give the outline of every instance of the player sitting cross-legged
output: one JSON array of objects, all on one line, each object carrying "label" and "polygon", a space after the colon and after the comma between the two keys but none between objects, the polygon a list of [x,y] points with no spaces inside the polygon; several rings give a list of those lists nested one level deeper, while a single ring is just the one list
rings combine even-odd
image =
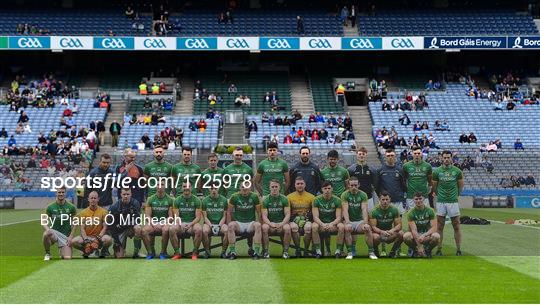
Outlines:
[{"label": "player sitting cross-legged", "polygon": [[[112,223],[107,227],[114,241],[114,246],[113,246],[116,258],[121,258],[125,256],[127,237],[136,238],[141,238],[142,234],[140,225],[135,224],[141,213],[141,205],[139,201],[132,197],[132,189],[128,187],[120,189],[120,199],[110,207],[109,212],[112,218]],[[139,248],[135,247],[134,249],[133,258],[139,258]]]}]

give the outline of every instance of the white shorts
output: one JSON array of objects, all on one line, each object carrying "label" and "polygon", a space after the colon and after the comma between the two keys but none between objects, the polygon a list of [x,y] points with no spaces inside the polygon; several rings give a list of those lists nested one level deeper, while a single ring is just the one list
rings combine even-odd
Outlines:
[{"label": "white shorts", "polygon": [[[406,201],[405,212],[409,211],[411,209],[415,206],[414,201],[414,199],[411,199],[407,198]],[[429,204],[429,200],[428,198],[424,198],[424,203],[427,207],[431,206]]]},{"label": "white shorts", "polygon": [[57,230],[51,229],[52,232],[56,239],[56,241],[58,248],[61,248],[67,246],[67,236]]},{"label": "white shorts", "polygon": [[253,228],[254,221],[246,223],[237,221],[237,223],[239,227],[240,234],[243,234],[250,233],[253,231],[252,226]]},{"label": "white shorts", "polygon": [[369,199],[368,200],[368,207],[367,205],[368,210],[368,214],[373,210],[375,206],[374,202],[374,198],[373,197]]},{"label": "white shorts", "polygon": [[351,224],[353,232],[358,232],[356,233],[360,232],[361,228],[365,222],[365,221],[361,220],[363,221],[357,221],[351,222]]},{"label": "white shorts", "polygon": [[436,211],[438,216],[448,216],[452,218],[453,217],[460,216],[460,212],[459,203],[455,202],[456,203],[447,203],[437,202],[436,205]]},{"label": "white shorts", "polygon": [[403,202],[392,202],[391,204],[398,209],[400,215],[402,215],[406,212],[404,206],[403,207]]}]

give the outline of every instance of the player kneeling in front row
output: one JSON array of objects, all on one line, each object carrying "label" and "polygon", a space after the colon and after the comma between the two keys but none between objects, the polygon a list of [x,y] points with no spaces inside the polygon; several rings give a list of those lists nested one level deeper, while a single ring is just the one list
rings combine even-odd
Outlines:
[{"label": "player kneeling in front row", "polygon": [[[46,207],[46,214],[48,218],[47,224],[41,224],[44,230],[43,237],[43,243],[45,250],[44,260],[48,262],[51,258],[50,251],[50,246],[55,243],[57,243],[61,257],[65,259],[70,259],[72,254],[72,241],[74,230],[71,224],[71,218],[76,215],[76,209],[74,205],[66,200],[66,188],[59,188],[56,192],[56,200]],[[67,217],[67,221],[63,219]]]},{"label": "player kneeling in front row", "polygon": [[262,227],[263,257],[265,258],[269,258],[269,235],[282,237],[283,247],[283,252],[282,256],[285,260],[289,258],[288,251],[291,239],[291,228],[289,224],[290,216],[290,209],[288,200],[286,196],[280,193],[281,185],[279,181],[275,179],[269,181],[270,194],[263,198],[262,207],[262,218],[263,222]]},{"label": "player kneeling in front row", "polygon": [[431,258],[431,252],[434,247],[438,245],[441,236],[437,232],[437,221],[435,218],[435,211],[430,207],[425,205],[423,194],[418,192],[414,196],[414,207],[408,212],[406,216],[408,220],[409,232],[406,232],[403,237],[405,243],[414,250],[413,256],[427,257]]},{"label": "player kneeling in front row", "polygon": [[[113,247],[116,258],[124,258],[127,244],[127,238],[142,238],[142,229],[140,225],[134,225],[141,213],[141,205],[138,200],[132,197],[132,192],[131,188],[124,188],[120,190],[121,198],[109,208],[109,213],[112,218],[112,224],[108,226],[108,229],[114,242],[114,246]],[[133,258],[139,258],[139,248],[134,248]]]},{"label": "player kneeling in front row", "polygon": [[212,236],[221,236],[222,246],[221,258],[226,258],[226,250],[228,246],[228,227],[226,223],[227,215],[227,198],[219,194],[219,188],[212,185],[210,189],[210,193],[202,201],[202,211],[204,219],[202,240],[205,250],[204,258],[209,258],[211,253],[210,250],[210,245]]},{"label": "player kneeling in front row", "polygon": [[167,259],[167,249],[169,237],[169,225],[163,222],[173,217],[173,203],[174,199],[165,193],[165,188],[163,184],[159,183],[157,187],[156,194],[148,197],[144,207],[145,215],[145,221],[146,223],[142,230],[144,244],[147,251],[147,259],[153,259],[155,256],[155,249],[154,245],[155,241],[155,236],[161,235],[162,239],[160,257],[160,259]]},{"label": "player kneeling in front row", "polygon": [[298,257],[302,257],[302,253],[300,249],[300,235],[303,230],[304,236],[304,256],[311,256],[311,253],[309,249],[312,235],[312,221],[311,213],[313,201],[316,197],[307,191],[306,190],[306,182],[302,176],[297,176],[294,183],[295,191],[291,193],[287,196],[289,202],[291,213],[291,220],[289,224],[291,228],[291,235],[297,250],[296,249],[295,256]]},{"label": "player kneeling in front row", "polygon": [[337,233],[337,242],[336,246],[335,257],[338,258],[341,256],[341,252],[340,248],[342,247],[344,239],[345,227],[341,221],[342,215],[341,200],[332,193],[332,185],[328,182],[324,182],[322,185],[322,195],[317,196],[314,200],[312,211],[314,222],[312,226],[312,235],[316,258],[321,258],[322,254],[320,246],[321,239],[319,234],[333,234]]},{"label": "player kneeling in front row", "polygon": [[393,242],[394,243],[389,254],[391,258],[395,257],[403,240],[403,234],[400,214],[398,208],[391,204],[391,197],[389,193],[383,190],[379,196],[379,204],[371,211],[370,220],[373,233],[373,245],[376,249],[381,242],[389,244]]},{"label": "player kneeling in front row", "polygon": [[368,221],[368,198],[367,194],[359,189],[359,180],[354,176],[349,179],[349,189],[343,193],[341,197],[342,203],[343,216],[345,227],[345,242],[347,246],[348,254],[346,259],[353,259],[354,255],[357,234],[365,234],[365,241],[368,247],[368,254],[370,259],[377,259],[377,256],[374,251],[373,243],[373,239],[371,227]]},{"label": "player kneeling in front row", "polygon": [[251,191],[251,186],[246,183],[242,183],[240,191],[232,195],[229,200],[228,207],[228,218],[230,220],[228,227],[228,240],[229,244],[228,251],[229,259],[236,259],[237,254],[235,246],[236,242],[236,234],[253,236],[254,252],[253,259],[258,259],[261,255],[261,222],[260,224],[261,206],[259,196],[254,192]]},{"label": "player kneeling in front row", "polygon": [[72,243],[74,248],[81,250],[84,258],[88,258],[89,255],[94,254],[102,258],[109,256],[108,249],[112,242],[112,238],[106,234],[107,230],[107,226],[105,222],[105,218],[108,213],[108,211],[98,205],[99,199],[99,194],[95,191],[91,191],[88,196],[88,202],[89,206],[80,212],[79,216],[80,230],[81,236],[78,236],[73,239]]},{"label": "player kneeling in front row", "polygon": [[181,218],[181,224],[174,224],[169,227],[169,234],[174,251],[173,260],[181,259],[181,255],[179,251],[179,238],[189,236],[193,238],[193,245],[194,245],[191,258],[195,261],[198,257],[198,252],[202,239],[202,228],[199,223],[202,216],[202,208],[201,201],[196,196],[192,194],[192,189],[190,183],[183,183],[182,188],[182,194],[174,199],[173,212],[175,219]]}]

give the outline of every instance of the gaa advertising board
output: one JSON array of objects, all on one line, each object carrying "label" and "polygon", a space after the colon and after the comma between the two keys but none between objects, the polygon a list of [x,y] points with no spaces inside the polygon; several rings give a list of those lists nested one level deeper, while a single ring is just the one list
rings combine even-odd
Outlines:
[{"label": "gaa advertising board", "polygon": [[516,196],[515,199],[515,208],[540,208],[540,196]]},{"label": "gaa advertising board", "polygon": [[393,51],[416,50],[511,50],[540,50],[540,36],[436,36],[424,37],[420,36],[378,37],[122,37],[64,36],[0,36],[0,50],[85,50],[108,51],[207,51],[211,50],[226,51],[356,51],[389,50]]}]

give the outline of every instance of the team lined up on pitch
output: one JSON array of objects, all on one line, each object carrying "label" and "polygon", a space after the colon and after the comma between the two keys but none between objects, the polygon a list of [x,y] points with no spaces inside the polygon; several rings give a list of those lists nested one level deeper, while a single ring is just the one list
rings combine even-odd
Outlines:
[{"label": "team lined up on pitch", "polygon": [[[446,151],[442,153],[442,166],[434,170],[424,161],[419,147],[413,151],[413,159],[402,166],[396,163],[396,153],[389,149],[385,155],[385,162],[381,168],[372,171],[366,163],[367,150],[360,148],[357,153],[357,162],[347,169],[338,165],[339,155],[337,151],[330,151],[327,156],[328,165],[321,170],[310,161],[309,147],[300,148],[300,161],[290,169],[285,161],[277,156],[277,146],[271,143],[268,147],[268,158],[258,164],[252,183],[243,183],[227,189],[213,183],[203,188],[201,183],[191,183],[195,174],[201,174],[200,166],[192,163],[191,149],[183,149],[181,162],[173,166],[164,160],[164,151],[160,146],[154,149],[154,160],[142,169],[135,164],[136,154],[130,150],[125,151],[125,159],[116,170],[135,179],[139,171],[146,177],[185,177],[179,188],[172,190],[161,184],[147,192],[131,187],[120,188],[119,199],[107,209],[101,207],[103,193],[87,189],[88,206],[78,214],[76,208],[66,200],[66,188],[57,189],[56,200],[48,206],[42,218],[45,260],[50,260],[50,245],[57,243],[62,258],[72,258],[72,248],[81,250],[85,258],[93,255],[103,257],[109,256],[108,249],[112,244],[115,258],[125,257],[128,237],[133,239],[134,247],[133,257],[137,258],[144,242],[147,260],[156,257],[155,236],[161,236],[160,259],[181,259],[180,239],[193,238],[192,259],[211,257],[211,241],[213,236],[220,237],[222,246],[220,257],[234,259],[238,256],[236,249],[237,236],[247,237],[250,256],[255,259],[269,258],[269,236],[277,236],[281,239],[283,259],[289,258],[289,246],[294,243],[295,257],[315,257],[332,256],[328,245],[324,254],[321,245],[328,244],[330,235],[337,235],[334,257],[352,259],[356,256],[356,238],[363,233],[369,259],[377,259],[386,246],[391,246],[388,257],[400,257],[402,242],[409,247],[409,256],[431,257],[433,248],[441,255],[442,234],[446,215],[452,219],[457,250],[456,254],[461,256],[458,197],[463,187],[463,173],[452,164],[452,154]],[[218,157],[211,154],[208,159],[209,168],[201,173],[214,175],[233,174],[250,175],[254,172],[243,160],[243,151],[239,148],[233,152],[234,161],[223,169],[217,167]],[[428,195],[435,195],[437,212],[429,206]],[[170,242],[174,252],[171,257],[167,252]],[[205,193],[201,200],[197,195],[197,190]],[[75,237],[76,227],[80,227],[80,236]],[[373,202],[375,191],[379,202]],[[102,164],[110,164],[110,160],[103,160]]]}]

